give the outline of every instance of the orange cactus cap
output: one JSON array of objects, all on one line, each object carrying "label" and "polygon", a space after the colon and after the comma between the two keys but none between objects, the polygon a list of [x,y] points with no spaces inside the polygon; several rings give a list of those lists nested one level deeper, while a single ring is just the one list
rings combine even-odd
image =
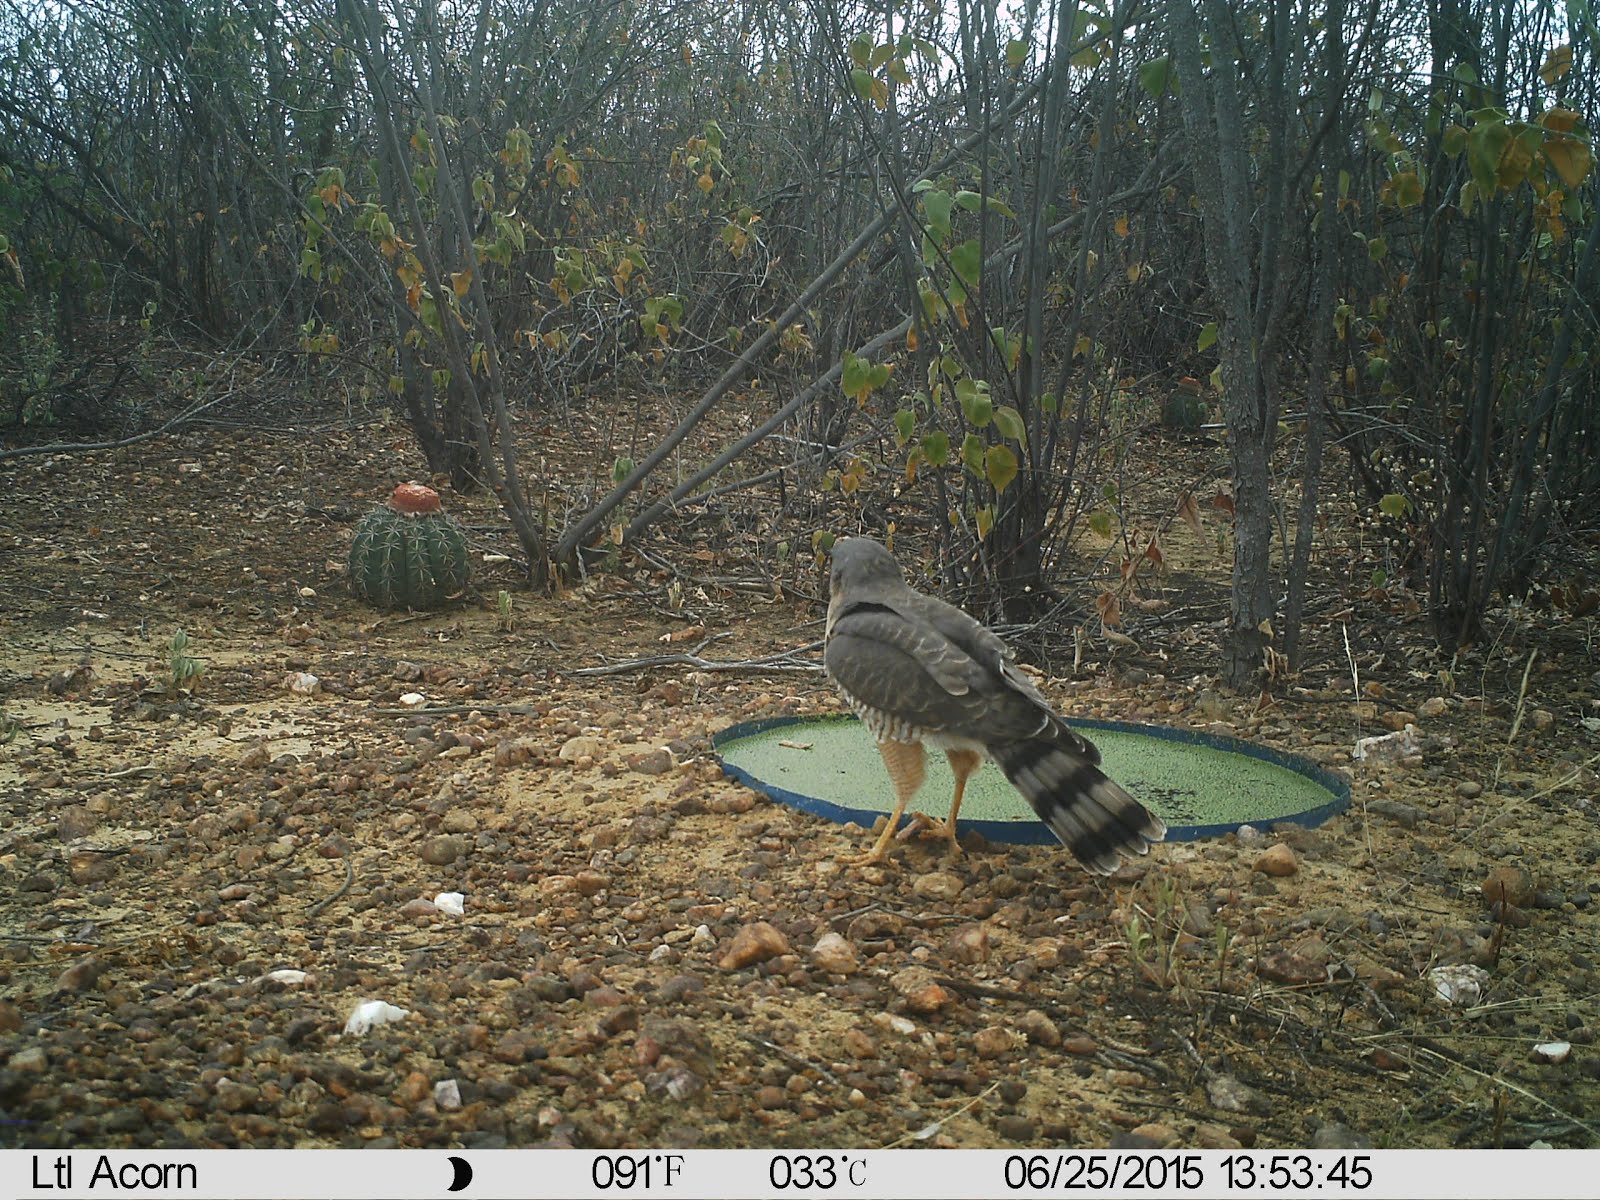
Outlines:
[{"label": "orange cactus cap", "polygon": [[397,485],[390,498],[389,505],[401,513],[416,514],[423,514],[441,511],[441,502],[438,493],[432,488],[413,481]]}]

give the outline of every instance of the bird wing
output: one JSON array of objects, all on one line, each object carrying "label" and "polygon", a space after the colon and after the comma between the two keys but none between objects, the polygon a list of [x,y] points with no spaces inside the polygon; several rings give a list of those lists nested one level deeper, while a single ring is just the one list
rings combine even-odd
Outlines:
[{"label": "bird wing", "polygon": [[[853,701],[922,730],[953,733],[983,741],[1005,741],[1038,733],[1053,717],[1032,686],[1018,687],[1007,670],[1004,644],[969,618],[970,629],[917,603],[929,599],[907,589],[902,596],[849,604],[838,614],[824,650],[824,665],[829,675]],[[973,638],[973,628],[987,637]]]},{"label": "bird wing", "polygon": [[1048,700],[1017,666],[1011,648],[997,635],[963,610],[944,601],[908,589],[912,608],[916,616],[927,621],[931,626],[1012,688],[1048,712],[1054,712]]}]

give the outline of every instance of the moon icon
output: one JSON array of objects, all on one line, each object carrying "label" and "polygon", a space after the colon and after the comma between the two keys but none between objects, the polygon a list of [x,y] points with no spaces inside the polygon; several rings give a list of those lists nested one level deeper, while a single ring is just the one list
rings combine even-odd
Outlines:
[{"label": "moon icon", "polygon": [[449,1156],[449,1161],[452,1165],[453,1173],[453,1181],[447,1190],[451,1192],[459,1192],[466,1188],[471,1182],[473,1177],[473,1171],[470,1165],[465,1159],[458,1156]]}]

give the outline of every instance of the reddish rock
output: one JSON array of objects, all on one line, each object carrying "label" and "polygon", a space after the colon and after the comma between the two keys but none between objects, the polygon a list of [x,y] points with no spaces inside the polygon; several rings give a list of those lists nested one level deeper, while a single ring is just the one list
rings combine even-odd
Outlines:
[{"label": "reddish rock", "polygon": [[1286,843],[1277,843],[1267,849],[1258,857],[1253,866],[1253,870],[1274,877],[1285,877],[1295,874],[1298,869],[1298,862],[1292,849]]},{"label": "reddish rock", "polygon": [[727,951],[718,964],[723,970],[737,970],[777,956],[792,953],[791,946],[783,933],[767,922],[754,922],[743,927],[735,934]]},{"label": "reddish rock", "polygon": [[945,942],[944,956],[952,962],[973,965],[986,962],[990,954],[990,936],[987,926],[975,923],[963,926],[954,931]]},{"label": "reddish rock", "polygon": [[1519,908],[1531,907],[1535,897],[1535,882],[1531,874],[1523,868],[1512,866],[1498,866],[1490,870],[1480,889],[1486,903],[1491,904],[1503,902]]}]

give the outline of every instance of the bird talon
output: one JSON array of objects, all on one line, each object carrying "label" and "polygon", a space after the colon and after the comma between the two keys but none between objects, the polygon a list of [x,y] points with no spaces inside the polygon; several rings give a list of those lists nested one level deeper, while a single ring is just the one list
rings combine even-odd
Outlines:
[{"label": "bird talon", "polygon": [[854,855],[847,855],[838,860],[842,866],[859,867],[883,865],[887,860],[887,853],[874,850]]},{"label": "bird talon", "polygon": [[896,841],[909,842],[914,838],[919,837],[928,826],[933,823],[933,819],[921,813],[912,813],[907,819],[905,824],[898,829],[894,836]]},{"label": "bird talon", "polygon": [[907,829],[915,830],[917,834],[933,838],[942,838],[947,842],[952,856],[961,857],[963,853],[957,839],[957,831],[953,822],[943,819],[938,819],[923,813],[918,812],[911,815],[912,825]]}]

